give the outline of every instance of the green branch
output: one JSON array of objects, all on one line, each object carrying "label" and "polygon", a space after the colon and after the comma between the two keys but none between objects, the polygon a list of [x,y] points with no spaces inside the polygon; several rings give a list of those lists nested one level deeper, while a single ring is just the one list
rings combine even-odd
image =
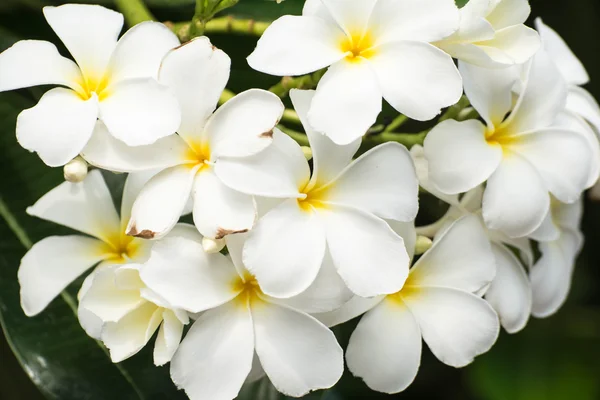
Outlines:
[{"label": "green branch", "polygon": [[[260,37],[271,23],[267,22],[261,22],[250,19],[239,19],[232,16],[226,16],[215,18],[205,23],[203,30],[204,34],[219,34],[228,33],[232,34],[253,36]],[[192,22],[182,22],[178,23],[166,23],[183,43],[188,41],[194,37]]]},{"label": "green branch", "polygon": [[139,23],[146,21],[151,21],[155,20],[154,16],[151,13],[142,0],[115,0],[115,4],[117,8],[124,16],[127,25],[131,27]]},{"label": "green branch", "polygon": [[323,69],[311,74],[305,75],[297,77],[291,77],[289,76],[283,77],[279,83],[271,87],[269,90],[281,98],[286,97],[291,89],[313,89],[317,87],[318,83],[327,70]]},{"label": "green branch", "polygon": [[381,144],[388,142],[396,142],[405,146],[409,149],[415,145],[422,145],[429,131],[429,129],[418,133],[406,133],[382,132],[381,134],[364,136],[362,146],[365,149],[369,149]]}]

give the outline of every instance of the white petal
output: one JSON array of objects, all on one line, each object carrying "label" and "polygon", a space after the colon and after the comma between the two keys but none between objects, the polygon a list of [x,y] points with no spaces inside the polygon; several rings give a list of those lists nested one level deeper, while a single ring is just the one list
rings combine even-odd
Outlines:
[{"label": "white petal", "polygon": [[180,44],[176,35],[168,28],[163,24],[151,21],[146,21],[136,25],[126,32],[119,40],[112,54],[108,67],[107,76],[111,83],[114,83],[133,78],[144,78],[148,77],[157,78],[161,61],[168,51],[174,48]]},{"label": "white petal", "polygon": [[157,239],[167,234],[178,221],[192,190],[195,175],[198,167],[191,167],[183,165],[166,169],[154,176],[142,189],[132,208],[131,217],[127,227],[127,234],[148,239]]},{"label": "white petal", "polygon": [[528,236],[533,240],[540,242],[555,241],[560,235],[560,229],[554,221],[552,210],[552,206],[546,216],[539,227],[533,232]]},{"label": "white petal", "polygon": [[369,19],[377,0],[322,0],[323,5],[329,14],[339,27],[343,29],[349,37],[362,37],[363,34],[366,34],[369,27]]},{"label": "white petal", "polygon": [[478,42],[477,46],[485,52],[492,62],[500,64],[523,64],[532,58],[541,47],[540,37],[536,31],[524,25],[516,25],[497,31],[493,39]]},{"label": "white petal", "polygon": [[453,120],[446,120],[434,127],[427,136],[424,143],[425,156],[428,162],[430,182],[438,189],[444,193],[455,194],[471,190],[487,180],[498,168],[502,159],[502,150],[500,146],[490,145],[485,138],[485,126],[477,120],[472,120],[461,122]]},{"label": "white petal", "polygon": [[325,190],[323,201],[328,204],[339,204],[354,207],[371,213],[381,218],[403,221],[412,221],[416,216],[418,209],[418,182],[413,162],[408,151],[404,146],[396,143],[387,143],[376,147],[364,154],[347,167],[338,178],[333,181]]},{"label": "white petal", "polygon": [[319,82],[308,116],[309,124],[317,131],[327,135],[334,143],[342,145],[349,144],[364,135],[375,122],[382,108],[382,93],[375,75],[370,66],[364,59],[356,62],[342,61],[335,64],[330,68]]},{"label": "white petal", "polygon": [[161,138],[175,133],[179,126],[181,117],[179,105],[177,100],[166,86],[161,85],[152,78],[139,78],[120,82],[106,89],[108,93],[100,100],[100,118],[106,125],[111,134],[129,146],[138,146],[151,144]]},{"label": "white petal", "polygon": [[119,217],[116,210],[109,190],[99,170],[90,172],[84,181],[80,183],[73,183],[65,182],[50,191],[36,202],[33,206],[27,208],[27,214],[57,223],[99,238],[106,242],[110,241],[119,231]]},{"label": "white petal", "polygon": [[492,248],[496,262],[496,277],[486,292],[485,297],[498,314],[502,325],[509,333],[515,333],[523,329],[527,323],[531,312],[532,300],[531,287],[527,276],[520,262],[510,250],[503,246],[494,244]]},{"label": "white petal", "polygon": [[227,251],[230,258],[239,276],[243,277],[248,275],[248,271],[243,263],[243,248],[246,241],[248,237],[248,233],[238,233],[240,234],[228,235],[225,238],[225,242],[227,247]]},{"label": "white petal", "polygon": [[411,312],[402,301],[387,299],[365,314],[352,334],[346,354],[348,367],[354,376],[362,378],[371,389],[390,394],[405,390],[415,380],[420,364],[422,342],[420,328]]},{"label": "white petal", "polygon": [[550,126],[554,121],[557,115],[565,109],[567,95],[567,87],[557,68],[544,51],[539,51],[532,60],[523,90],[513,111],[505,122],[506,128],[516,133],[529,131]]},{"label": "white petal", "polygon": [[43,162],[52,167],[64,165],[79,154],[92,135],[98,114],[98,106],[97,99],[94,95],[87,101],[82,100],[74,91],[63,88],[55,88],[44,94],[37,105],[20,113],[17,119],[16,131],[18,143],[27,150],[38,153]]},{"label": "white petal", "polygon": [[341,173],[350,163],[354,155],[358,150],[361,143],[360,138],[344,146],[336,144],[323,134],[315,131],[310,125],[308,121],[308,114],[310,106],[316,92],[312,90],[305,90],[291,89],[290,96],[294,108],[298,114],[308,137],[313,156],[313,172],[310,185],[317,187],[329,183]]},{"label": "white petal", "polygon": [[320,18],[311,16],[283,16],[271,24],[259,40],[256,49],[248,58],[248,64],[254,69],[268,74],[281,76],[306,74],[326,67],[343,58],[346,54],[340,44],[344,37],[343,31],[333,24]]},{"label": "white petal", "polygon": [[496,271],[495,260],[485,231],[478,216],[470,215],[461,218],[452,224],[441,236],[437,237],[432,248],[421,257],[411,269],[409,279],[405,284],[412,286],[438,286],[448,287],[474,293],[487,286],[494,278]]},{"label": "white petal", "polygon": [[236,397],[241,387],[251,370],[254,351],[254,336],[252,318],[248,308],[235,303],[229,303],[220,307],[203,313],[194,324],[182,342],[171,362],[171,376],[177,387],[184,390],[190,399],[230,400]]},{"label": "white petal", "polygon": [[512,89],[518,78],[518,68],[512,67],[497,69],[482,68],[465,62],[459,62],[459,68],[464,81],[465,92],[473,106],[485,120],[490,127],[499,126],[513,106],[512,99]]},{"label": "white petal", "polygon": [[194,204],[193,215],[194,223],[202,235],[206,237],[220,239],[230,234],[244,232],[251,229],[256,218],[255,202],[251,196],[238,192],[224,185],[220,179],[215,175],[213,169],[206,169],[199,172],[195,178],[193,190]]},{"label": "white petal", "polygon": [[72,61],[60,55],[55,45],[49,42],[34,40],[24,40],[18,42],[0,54],[0,91],[5,91],[38,85],[57,84],[70,87],[75,90],[80,89],[80,83],[82,79],[78,66]]},{"label": "white petal", "polygon": [[156,341],[154,352],[154,365],[161,366],[169,362],[172,358],[180,343],[183,333],[183,325],[177,318],[173,312],[169,310],[165,310],[163,313],[163,323],[160,328]]},{"label": "white petal", "polygon": [[494,29],[499,30],[511,26],[525,23],[531,11],[531,9],[528,0],[502,0],[494,2],[497,4],[490,14],[485,18],[493,25]]},{"label": "white petal", "polygon": [[391,220],[386,220],[386,221],[393,231],[401,237],[404,241],[405,247],[410,259],[412,260],[414,256],[414,253],[417,240],[417,233],[414,221],[406,222],[402,222]]},{"label": "white petal", "polygon": [[600,132],[600,108],[595,98],[585,89],[577,87],[570,87],[567,102],[567,109],[581,116],[594,126],[595,130]]},{"label": "white petal", "polygon": [[95,276],[94,272],[85,278],[79,291],[78,290],[77,298],[79,302],[77,311],[77,315],[80,325],[89,336],[97,340],[101,340],[101,334],[104,323],[100,318],[93,313],[82,306],[81,301],[91,286]]},{"label": "white petal", "polygon": [[370,298],[365,298],[357,296],[354,296],[338,310],[324,313],[317,313],[312,315],[327,326],[331,327],[339,325],[357,317],[372,309],[380,303],[386,296],[378,296]]},{"label": "white petal", "polygon": [[38,314],[75,279],[88,269],[106,257],[102,251],[104,244],[98,240],[81,236],[71,235],[73,236],[52,236],[44,239],[34,245],[25,255],[21,261],[18,272],[18,278],[21,289],[21,305],[26,315],[31,316]]},{"label": "white petal", "polygon": [[356,294],[363,297],[370,297],[382,294],[394,293],[401,289],[408,275],[409,258],[402,238],[392,231],[386,222],[366,212],[348,207],[334,206],[327,209],[319,209],[318,213],[325,226],[328,247],[338,272],[349,288]]},{"label": "white petal", "polygon": [[315,279],[321,266],[325,252],[325,233],[315,212],[301,209],[296,199],[290,199],[275,208],[262,217],[250,233],[245,245],[243,255],[243,262],[246,267],[256,278],[265,294],[279,298],[285,298],[295,296],[307,289]]},{"label": "white petal", "polygon": [[217,307],[233,299],[239,293],[240,289],[235,287],[235,282],[239,277],[232,263],[220,253],[206,254],[199,243],[185,238],[166,238],[154,244],[150,258],[141,268],[140,275],[145,284],[174,307],[181,308],[194,313]]},{"label": "white petal", "polygon": [[256,352],[267,375],[275,387],[280,392],[293,397],[300,397],[313,390],[328,388],[332,387],[341,377],[343,370],[343,353],[333,333],[326,327],[311,316],[285,307],[263,302],[253,302],[251,308],[256,338]]},{"label": "white petal", "polygon": [[509,147],[533,165],[541,176],[548,190],[562,202],[571,203],[578,199],[581,193],[587,187],[593,160],[591,147],[585,137],[579,133],[563,129],[548,128],[550,129],[539,130],[525,135],[519,136],[519,140]]},{"label": "white petal", "polygon": [[415,317],[419,324],[424,340],[434,355],[441,361],[446,364],[457,368],[465,366],[472,362],[475,357],[488,351],[496,341],[499,333],[499,324],[497,315],[489,304],[475,295],[455,289],[429,287],[431,288],[421,288],[416,292],[401,297]]},{"label": "white petal", "polygon": [[189,151],[189,147],[182,138],[177,135],[172,135],[159,139],[152,144],[148,145],[131,147],[113,136],[103,123],[99,121],[96,126],[92,136],[81,152],[82,156],[91,164],[104,169],[117,172],[134,172],[145,171],[157,168],[162,169],[175,166],[184,162],[186,153]]},{"label": "white petal", "polygon": [[564,78],[570,84],[580,86],[589,83],[589,76],[585,68],[581,62],[555,30],[544,24],[541,18],[536,18],[535,23],[536,27],[542,39],[544,48],[555,63]]},{"label": "white petal", "polygon": [[110,350],[111,360],[115,363],[120,362],[134,355],[142,349],[149,341],[159,326],[162,320],[162,310],[153,303],[147,302],[122,318],[117,322],[113,322],[107,323],[103,329],[102,336],[102,340],[106,346]]},{"label": "white petal", "polygon": [[521,237],[530,234],[540,226],[549,209],[550,197],[541,176],[529,162],[517,154],[512,153],[505,157],[496,172],[489,178],[483,199],[483,217],[488,228],[502,231],[511,237]]},{"label": "white petal", "polygon": [[453,0],[379,0],[373,10],[369,24],[370,33],[376,37],[378,44],[401,40],[413,40],[427,42],[431,42],[442,39],[455,32],[459,24],[459,12]]},{"label": "white petal", "polygon": [[64,44],[81,68],[86,78],[96,80],[102,79],[107,65],[116,45],[118,36],[123,26],[123,16],[119,13],[98,5],[89,5],[67,4],[57,7],[44,7],[43,12],[48,23]]},{"label": "white petal", "polygon": [[451,57],[441,50],[427,43],[404,41],[382,45],[376,49],[374,55],[368,59],[376,74],[384,98],[398,111],[412,119],[423,121],[430,120],[440,113],[441,109],[457,103],[462,95],[463,90],[461,77]]},{"label": "white petal", "polygon": [[200,138],[207,120],[216,108],[219,98],[229,78],[231,61],[228,55],[213,46],[207,37],[198,37],[169,52],[164,59],[160,68],[160,82],[171,88],[178,100],[181,108],[182,118],[178,133],[188,139]]},{"label": "white petal", "polygon": [[287,299],[278,299],[272,298],[268,301],[276,302],[306,313],[326,313],[338,309],[348,302],[353,297],[353,293],[347,288],[344,282],[340,277],[337,272],[329,254],[326,252],[323,263],[317,276],[311,285],[304,291],[298,295]]},{"label": "white petal", "polygon": [[[130,269],[118,266],[107,266],[96,269],[93,275],[93,279],[88,289],[82,297],[80,301],[80,306],[97,316],[103,323],[112,322],[117,322],[127,315],[147,303],[140,295],[140,287],[143,287],[143,282],[140,281],[137,269]],[[134,275],[129,277],[133,284],[129,287],[120,286],[117,281],[119,272],[124,272],[124,275]]]},{"label": "white petal", "polygon": [[[582,242],[581,233],[568,230],[562,233],[561,238],[556,241],[547,243],[540,243],[541,257],[531,270],[530,276],[533,293],[533,302],[532,315],[539,318],[544,318],[556,313],[566,300],[570,290],[573,270],[575,264],[575,260]],[[577,244],[574,247],[571,243]]]},{"label": "white petal", "polygon": [[285,108],[280,99],[275,95],[264,90],[252,89],[239,94],[221,107],[211,116],[206,125],[205,129],[210,144],[211,156],[213,160],[220,157],[244,157],[256,154],[263,150],[272,143],[273,131],[281,118]]},{"label": "white petal", "polygon": [[420,145],[413,145],[410,150],[410,154],[414,164],[415,170],[420,186],[429,193],[449,204],[458,204],[458,195],[447,195],[436,189],[430,179],[429,170],[429,164],[425,156],[424,148]]},{"label": "white petal", "polygon": [[286,134],[275,128],[273,138],[273,143],[267,148],[261,152],[252,156],[241,158],[222,158],[216,163],[215,172],[220,179],[228,186],[243,193],[259,196],[281,198],[300,197],[299,190],[303,189],[310,180],[310,169],[300,146]]}]

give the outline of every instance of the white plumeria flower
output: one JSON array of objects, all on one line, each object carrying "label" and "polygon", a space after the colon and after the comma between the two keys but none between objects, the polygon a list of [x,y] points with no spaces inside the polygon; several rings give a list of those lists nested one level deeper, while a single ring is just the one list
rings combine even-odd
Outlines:
[{"label": "white plumeria flower", "polygon": [[565,204],[553,199],[551,205],[550,222],[560,234],[555,240],[539,243],[539,249],[541,253],[541,257],[531,269],[530,276],[533,292],[533,304],[532,315],[539,318],[547,317],[555,313],[565,301],[569,292],[576,259],[582,248],[584,239],[579,227],[583,210],[583,200],[570,204]]},{"label": "white plumeria flower", "polygon": [[273,145],[262,152],[241,162],[229,159],[217,164],[215,172],[228,185],[242,192],[258,196],[286,199],[260,219],[250,234],[244,250],[244,263],[257,279],[264,293],[274,297],[288,297],[301,293],[314,281],[325,258],[330,255],[340,276],[354,293],[366,297],[395,292],[401,288],[408,273],[408,257],[401,237],[394,233],[384,220],[413,221],[418,211],[418,184],[412,162],[406,148],[396,143],[387,143],[371,150],[352,162],[352,158],[360,146],[360,139],[342,147],[311,129],[306,120],[308,111],[314,92],[293,90],[289,95],[306,129],[313,153],[314,170],[311,177],[309,165],[299,145],[285,134],[276,129]]},{"label": "white plumeria flower", "polygon": [[477,294],[493,280],[495,273],[494,257],[480,221],[474,216],[467,216],[460,219],[436,239],[432,247],[413,266],[405,286],[397,293],[372,299],[357,299],[351,307],[345,306],[343,318],[338,318],[338,324],[366,312],[351,337],[346,355],[347,366],[355,376],[362,378],[371,389],[387,393],[396,393],[404,390],[412,383],[419,369],[423,339],[437,358],[446,364],[455,367],[462,367],[473,361],[474,357],[488,351],[495,342],[499,333],[498,317],[492,307]]},{"label": "white plumeria flower", "polygon": [[[184,325],[189,324],[189,317],[186,311],[173,307],[146,286],[140,278],[139,271],[141,266],[137,264],[128,264],[122,266],[116,265],[96,270],[86,281],[86,286],[80,300],[80,316],[82,309],[95,316],[101,321],[98,337],[110,351],[111,359],[115,363],[120,362],[138,353],[149,341],[160,326],[154,350],[154,363],[158,366],[168,363],[177,349],[182,338]],[[170,237],[191,237],[198,234],[194,227],[182,224],[172,231]],[[81,321],[85,328],[87,321]]]},{"label": "white plumeria flower", "polygon": [[[492,283],[478,294],[485,294],[486,299],[498,313],[502,325],[507,332],[512,333],[518,332],[526,326],[532,309],[532,291],[530,281],[521,261],[510,248],[516,248],[527,267],[532,267],[534,256],[529,238],[521,238],[513,239],[498,231],[491,230],[486,228],[484,232],[490,241],[496,264],[496,275]],[[439,197],[450,205],[449,209],[441,219],[430,225],[416,228],[417,234],[432,238],[442,234],[455,221],[467,215],[475,215],[481,220],[482,196],[484,188],[478,187],[464,194],[460,200],[446,196]],[[427,164],[421,146],[414,146],[410,151],[417,166],[421,166],[419,176],[421,186],[427,190],[426,186],[428,182],[426,168]],[[429,192],[436,196],[435,192]]]},{"label": "white plumeria flower", "polygon": [[31,316],[39,313],[72,282],[87,270],[98,263],[102,266],[132,262],[144,260],[148,255],[150,243],[142,240],[125,235],[125,228],[135,196],[149,176],[141,174],[129,176],[125,186],[121,208],[121,218],[116,210],[108,188],[99,170],[90,171],[84,182],[78,183],[64,182],[46,194],[27,210],[27,214],[74,229],[88,235],[50,236],[36,243],[23,257],[18,272],[18,277],[21,288],[21,305],[26,315]]},{"label": "white plumeria flower", "polygon": [[[590,80],[589,76],[584,66],[560,36],[551,28],[543,23],[540,17],[536,21],[536,27],[540,34],[544,48],[558,68],[568,85],[567,110],[584,119],[594,128],[595,133],[591,135],[591,140],[597,142],[597,135],[600,134],[600,107],[594,97],[585,89],[581,86],[588,84]],[[593,199],[600,199],[600,183],[596,183],[590,193]],[[593,142],[592,147],[597,149],[598,145]],[[596,158],[600,159],[600,152],[598,152]]]},{"label": "white plumeria flower", "polygon": [[460,122],[450,120],[442,122],[429,133],[424,144],[425,155],[428,161],[429,180],[442,193],[454,194],[468,191],[487,181],[483,202],[483,217],[488,228],[501,231],[512,237],[528,236],[539,227],[549,211],[550,193],[567,204],[576,201],[584,190],[597,179],[597,172],[588,138],[578,130],[558,125],[558,115],[565,110],[566,86],[556,68],[544,52],[540,51],[527,67],[527,75],[515,106],[513,107],[513,87],[517,81],[518,71],[512,68],[489,70],[463,63],[459,65],[465,82],[465,91],[474,107],[486,122],[487,126],[476,120]]},{"label": "white plumeria flower", "polygon": [[435,44],[443,50],[460,60],[486,68],[496,68],[525,63],[535,54],[540,47],[540,38],[536,31],[524,25],[529,15],[531,10],[528,0],[470,0],[465,6],[460,9],[460,28],[449,37]]},{"label": "white plumeria flower", "polygon": [[180,122],[180,111],[176,100],[165,87],[155,80],[162,57],[179,43],[177,37],[164,25],[153,22],[145,22],[132,28],[117,42],[123,23],[121,14],[97,5],[84,5],[69,4],[58,7],[44,7],[43,11],[47,21],[69,51],[77,63],[61,56],[53,44],[45,41],[27,40],[18,42],[0,55],[0,91],[50,84],[63,86],[48,91],[36,106],[21,113],[17,120],[16,132],[19,143],[27,150],[36,152],[48,166],[63,166],[79,154],[92,135],[97,119],[102,120],[116,139],[133,146],[146,145],[175,132]]},{"label": "white plumeria flower", "polygon": [[261,367],[277,390],[289,396],[299,397],[313,390],[332,387],[343,373],[343,353],[332,332],[320,322],[306,313],[315,311],[315,296],[318,292],[325,293],[329,300],[321,302],[322,310],[331,310],[341,305],[344,299],[331,292],[331,288],[339,287],[338,283],[332,283],[336,273],[330,274],[323,280],[320,288],[311,288],[309,293],[285,301],[271,298],[264,294],[256,280],[246,269],[242,260],[243,234],[226,236],[229,257],[218,253],[206,254],[202,249],[201,240],[189,238],[167,238],[155,243],[150,258],[141,269],[141,277],[145,284],[169,303],[193,313],[202,312],[185,337],[171,362],[171,377],[177,386],[184,389],[191,399],[229,400],[235,398],[247,378],[252,380],[261,375]]},{"label": "white plumeria flower", "polygon": [[325,132],[336,144],[348,144],[365,134],[374,123],[382,108],[382,97],[400,112],[415,120],[428,120],[434,118],[442,108],[456,103],[462,95],[461,78],[450,56],[430,44],[451,34],[457,29],[459,21],[458,10],[452,0],[306,0],[302,16],[284,16],[272,23],[260,39],[256,49],[247,59],[251,67],[262,72],[280,76],[306,74],[326,67],[330,67],[319,83],[308,117],[310,123],[318,132]]},{"label": "white plumeria flower", "polygon": [[585,89],[581,87],[589,83],[590,79],[588,74],[584,66],[556,31],[544,24],[541,18],[537,18],[535,22],[538,31],[541,37],[544,48],[561,73],[568,85],[568,90],[567,109],[581,116],[594,126],[596,132],[600,132],[600,107],[594,97]]},{"label": "white plumeria flower", "polygon": [[147,238],[162,238],[176,223],[192,195],[194,222],[201,234],[212,239],[219,239],[230,233],[247,231],[253,226],[256,215],[254,199],[229,188],[215,175],[214,169],[221,159],[239,160],[259,152],[271,144],[274,128],[283,114],[284,106],[278,97],[266,91],[254,89],[242,93],[230,100],[214,112],[221,94],[229,78],[230,58],[222,51],[214,47],[205,36],[193,40],[172,51],[164,58],[159,75],[160,82],[168,85],[178,98],[182,108],[182,122],[177,134],[163,139],[152,145],[140,147],[128,147],[107,135],[101,125],[83,153],[90,162],[101,167],[109,166],[114,170],[130,172],[157,168],[161,170],[142,190],[133,207],[132,216],[127,227],[127,234]]}]

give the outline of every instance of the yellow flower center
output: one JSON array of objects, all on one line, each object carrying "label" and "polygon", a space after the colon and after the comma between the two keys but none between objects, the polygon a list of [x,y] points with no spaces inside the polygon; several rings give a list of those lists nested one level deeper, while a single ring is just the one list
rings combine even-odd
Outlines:
[{"label": "yellow flower center", "polygon": [[198,172],[207,167],[211,157],[211,153],[209,144],[205,141],[186,141],[189,147],[186,150],[184,157],[187,161],[190,167],[194,168],[200,165]]},{"label": "yellow flower center", "polygon": [[344,36],[340,43],[340,47],[343,52],[349,54],[345,57],[349,61],[355,62],[363,59],[367,59],[373,56],[375,52],[373,48],[374,42],[372,35],[368,32],[361,34],[353,34],[349,36]]},{"label": "yellow flower center", "polygon": [[239,293],[234,300],[238,305],[242,307],[246,307],[250,303],[254,304],[263,301],[260,297],[263,293],[255,277],[247,273],[242,277],[236,278],[232,284],[232,289],[235,293]]},{"label": "yellow flower center", "polygon": [[85,100],[89,100],[92,96],[93,93],[95,93],[100,101],[106,98],[109,93],[107,89],[109,83],[107,77],[99,78],[101,79],[90,77],[85,77],[82,81],[78,82],[81,87],[81,90],[78,90],[77,93],[81,99]]},{"label": "yellow flower center", "polygon": [[303,211],[310,212],[314,209],[323,209],[327,208],[326,200],[328,191],[326,186],[312,185],[310,181],[301,188],[299,192],[305,196],[297,199],[298,203],[300,207]]},{"label": "yellow flower center", "polygon": [[508,150],[508,147],[518,141],[518,137],[514,135],[512,131],[505,126],[501,125],[500,127],[496,128],[489,128],[486,130],[485,137],[487,143],[492,146],[500,146],[504,151]]},{"label": "yellow flower center", "polygon": [[123,234],[116,234],[107,241],[103,250],[103,253],[108,255],[106,261],[117,264],[125,263],[137,256],[141,240],[134,237]]}]

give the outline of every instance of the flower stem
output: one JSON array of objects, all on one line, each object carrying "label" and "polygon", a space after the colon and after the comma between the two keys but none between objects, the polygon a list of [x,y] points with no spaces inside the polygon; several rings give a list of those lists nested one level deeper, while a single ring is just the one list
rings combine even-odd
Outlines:
[{"label": "flower stem", "polygon": [[[215,18],[207,22],[204,26],[204,34],[212,34],[227,33],[260,37],[271,23],[267,22],[261,22],[250,19],[239,19],[230,15],[222,17]],[[192,22],[181,22],[177,23],[169,23],[167,24],[180,39],[183,42],[187,41],[193,38]]]},{"label": "flower stem", "polygon": [[142,22],[155,20],[154,16],[151,13],[142,0],[115,0],[115,4],[117,8],[124,16],[125,20],[130,27]]},{"label": "flower stem", "polygon": [[410,119],[406,116],[401,114],[393,120],[384,130],[384,133],[388,132],[392,132],[401,127],[404,123],[408,121]]},{"label": "flower stem", "polygon": [[409,149],[415,145],[422,145],[429,131],[429,129],[418,133],[406,133],[382,132],[381,134],[364,136],[362,146],[365,150],[387,142],[396,142],[404,145]]},{"label": "flower stem", "polygon": [[312,74],[305,75],[297,77],[291,77],[289,76],[283,77],[279,83],[271,87],[269,90],[278,96],[282,98],[286,97],[291,89],[314,89],[317,85],[319,81],[325,73],[327,69],[323,69],[316,72]]}]

